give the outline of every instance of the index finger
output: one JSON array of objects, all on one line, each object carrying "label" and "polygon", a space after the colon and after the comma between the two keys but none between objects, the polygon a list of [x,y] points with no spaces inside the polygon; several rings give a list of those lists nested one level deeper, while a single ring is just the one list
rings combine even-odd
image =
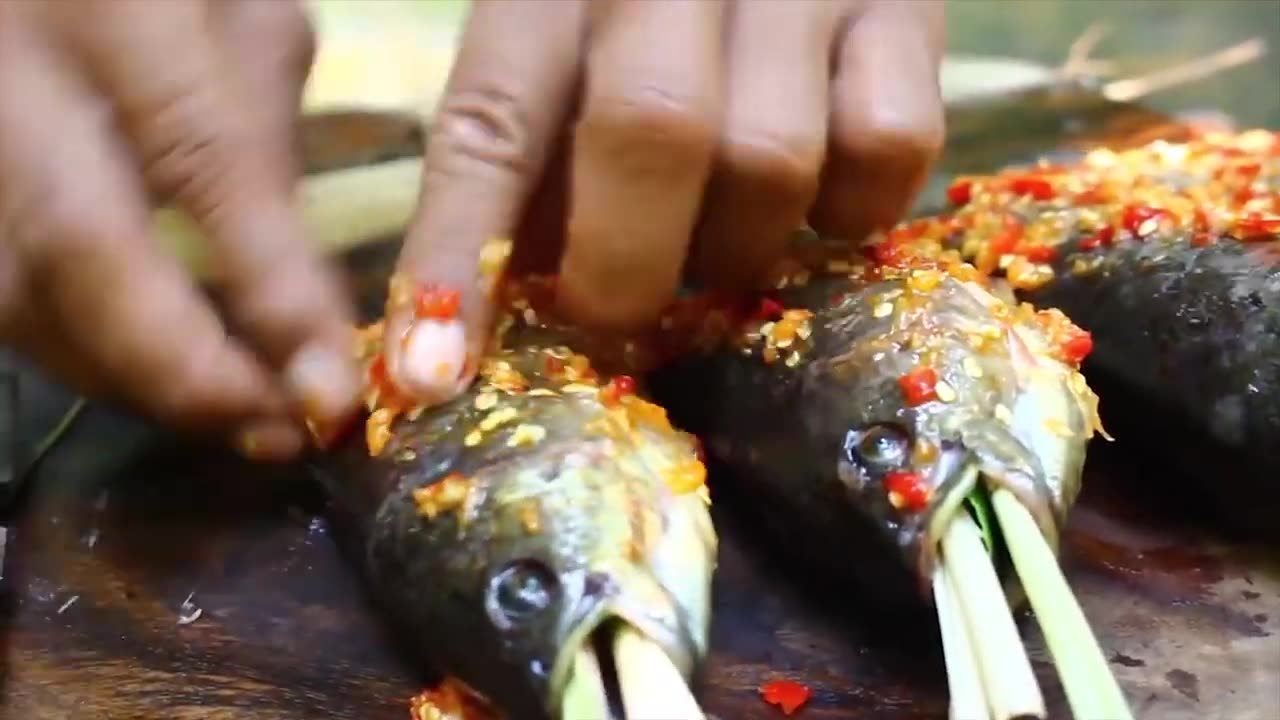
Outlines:
[{"label": "index finger", "polygon": [[[292,195],[295,178],[290,146],[272,114],[254,106],[226,53],[230,50],[215,43],[210,3],[186,0],[155,3],[142,0],[112,0],[80,44],[100,73],[102,83],[121,108],[127,132],[139,150],[147,178],[162,191],[169,191],[207,232],[225,279],[229,307],[234,319],[268,363],[281,372],[306,414],[329,420],[354,406],[359,380],[349,348],[353,315],[335,275],[308,246]],[[292,69],[276,64],[259,67],[258,72],[279,74],[278,88],[287,87]],[[282,34],[276,42],[299,42],[301,38]],[[291,1],[284,8],[298,10]]]},{"label": "index finger", "polygon": [[541,175],[548,147],[561,120],[577,77],[579,48],[586,6],[578,0],[532,0],[514,3],[501,0],[478,0],[473,6],[446,92],[432,125],[425,157],[421,203],[398,266],[401,274],[412,284],[441,286],[460,293],[459,318],[417,318],[410,309],[393,309],[387,323],[387,370],[396,383],[425,403],[446,400],[469,381],[476,363],[467,361],[482,352],[492,317],[491,299],[476,278],[484,243],[511,234],[532,188]]}]

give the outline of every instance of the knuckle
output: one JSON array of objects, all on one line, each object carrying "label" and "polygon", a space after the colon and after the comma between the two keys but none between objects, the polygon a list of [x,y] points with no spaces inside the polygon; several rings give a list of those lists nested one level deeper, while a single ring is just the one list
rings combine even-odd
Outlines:
[{"label": "knuckle", "polygon": [[315,263],[304,261],[293,265],[284,278],[279,272],[258,278],[249,286],[242,288],[233,301],[236,319],[243,329],[257,338],[263,338],[264,349],[274,361],[283,361],[315,333],[331,323],[336,324],[348,319],[345,306],[335,300],[342,295],[337,281],[332,279]]},{"label": "knuckle", "polygon": [[427,155],[428,165],[435,171],[451,175],[462,172],[475,165],[493,167],[520,174],[528,173],[535,166],[537,149],[534,145],[527,115],[519,96],[496,85],[455,92],[443,102],[429,135]]},{"label": "knuckle", "polygon": [[[720,129],[713,103],[707,98],[696,93],[675,91],[650,84],[633,91],[600,97],[592,103],[584,123],[602,136],[625,157],[661,163],[664,158],[682,165],[692,158],[711,157],[717,143]],[[653,153],[654,148],[661,148],[662,153]]]},{"label": "knuckle", "polygon": [[163,372],[157,375],[150,398],[145,398],[144,402],[150,406],[150,410],[162,419],[171,420],[182,423],[206,423],[221,415],[220,410],[227,404],[227,399],[221,395],[222,384],[215,368],[202,359],[214,353],[202,353],[189,348],[174,351],[174,356],[163,364]]},{"label": "knuckle", "polygon": [[236,172],[237,152],[248,145],[248,133],[236,122],[216,123],[210,119],[228,117],[211,97],[197,89],[188,93],[178,94],[158,104],[140,129],[144,173],[149,181],[159,192],[177,196],[199,220],[217,214],[231,193],[241,189]]},{"label": "knuckle", "polygon": [[887,108],[877,108],[876,103],[865,103],[857,120],[838,134],[838,142],[844,152],[857,157],[891,158],[893,162],[918,167],[930,164],[939,154],[943,146],[945,130],[941,108],[932,111],[903,113]]},{"label": "knuckle", "polygon": [[71,206],[71,197],[65,192],[50,185],[48,190],[20,205],[9,207],[3,232],[19,252],[24,270],[31,278],[31,282],[43,285],[53,285],[61,276],[92,267],[99,250],[99,237],[111,230],[99,222],[102,218]]},{"label": "knuckle", "polygon": [[720,162],[731,177],[743,179],[763,188],[771,194],[780,194],[787,198],[804,199],[816,195],[824,150],[824,143],[800,134],[770,133],[731,133],[724,142],[720,152]]}]

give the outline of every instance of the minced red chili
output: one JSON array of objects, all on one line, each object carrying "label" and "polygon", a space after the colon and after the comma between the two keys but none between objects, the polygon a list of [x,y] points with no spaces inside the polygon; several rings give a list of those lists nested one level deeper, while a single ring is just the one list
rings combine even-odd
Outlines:
[{"label": "minced red chili", "polygon": [[1024,245],[1019,248],[1018,253],[1032,262],[1043,263],[1051,262],[1057,257],[1058,253],[1056,247],[1050,245],[1036,244],[1034,245]]},{"label": "minced red chili", "polygon": [[1093,350],[1094,345],[1091,333],[1081,328],[1073,327],[1066,334],[1059,348],[1064,361],[1077,365],[1083,361]]},{"label": "minced red chili", "polygon": [[786,680],[779,680],[766,683],[760,687],[759,692],[764,701],[779,708],[787,716],[793,715],[811,698],[811,692],[809,688],[797,682]]},{"label": "minced red chili", "polygon": [[1115,230],[1112,226],[1106,226],[1080,241],[1078,245],[1079,249],[1083,251],[1087,251],[1099,248],[1105,246],[1109,246],[1114,242]]},{"label": "minced red chili", "polygon": [[911,512],[917,512],[927,507],[930,499],[930,491],[922,476],[914,471],[899,470],[888,473],[884,479],[884,486],[895,506]]},{"label": "minced red chili", "polygon": [[1052,199],[1056,196],[1056,192],[1052,184],[1044,178],[1033,176],[1016,177],[1009,183],[1010,190],[1017,195],[1028,196],[1036,200],[1043,201]]},{"label": "minced red chili", "polygon": [[759,320],[764,321],[777,319],[782,315],[785,309],[783,305],[775,299],[770,297],[764,297],[761,300],[755,316]]},{"label": "minced red chili", "polygon": [[945,192],[950,203],[954,205],[964,205],[970,202],[972,198],[972,194],[973,184],[971,180],[964,179],[953,182]]},{"label": "minced red chili", "polygon": [[636,388],[636,383],[632,377],[625,375],[620,375],[613,378],[599,389],[599,400],[606,405],[615,405],[625,396],[634,395]]},{"label": "minced red chili", "polygon": [[1280,233],[1280,215],[1271,215],[1254,212],[1243,215],[1237,222],[1237,230],[1242,240],[1269,239],[1273,236]]},{"label": "minced red chili", "polygon": [[455,289],[446,288],[431,284],[420,287],[415,296],[415,314],[420,319],[450,320],[456,317],[460,307],[460,293]]},{"label": "minced red chili", "polygon": [[1141,237],[1150,232],[1145,227],[1151,219],[1157,220],[1167,215],[1166,211],[1158,208],[1143,206],[1129,206],[1123,211],[1121,222],[1123,228],[1136,237]]},{"label": "minced red chili", "polygon": [[908,404],[913,406],[922,404],[937,399],[936,388],[938,380],[937,372],[933,368],[927,367],[919,367],[899,377],[898,382]]}]

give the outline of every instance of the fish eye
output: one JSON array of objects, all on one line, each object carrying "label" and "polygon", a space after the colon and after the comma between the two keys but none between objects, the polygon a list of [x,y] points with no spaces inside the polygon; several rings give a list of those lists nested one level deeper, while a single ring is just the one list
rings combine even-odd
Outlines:
[{"label": "fish eye", "polygon": [[907,430],[896,424],[880,423],[847,433],[844,448],[847,460],[868,470],[887,470],[899,467],[905,462],[909,454],[911,443],[911,437]]},{"label": "fish eye", "polygon": [[551,606],[559,593],[560,587],[556,575],[545,563],[533,558],[521,558],[508,563],[491,577],[486,594],[486,608],[494,624],[502,629],[511,629],[532,619]]}]

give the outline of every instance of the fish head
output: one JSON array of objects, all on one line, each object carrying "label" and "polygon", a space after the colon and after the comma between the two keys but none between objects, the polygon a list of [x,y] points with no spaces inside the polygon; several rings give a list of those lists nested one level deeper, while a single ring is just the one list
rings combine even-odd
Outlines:
[{"label": "fish head", "polygon": [[483,369],[477,387],[447,408],[398,425],[386,450],[395,488],[384,501],[371,528],[367,550],[375,587],[394,601],[393,613],[440,667],[486,697],[498,699],[513,717],[558,717],[577,654],[622,622],[650,638],[687,679],[707,652],[711,585],[717,546],[695,439],[670,427],[662,410],[633,395],[607,403],[596,385],[580,382],[553,382],[539,376],[545,353],[528,348],[508,353],[498,361],[507,379],[521,377],[520,387],[494,385],[495,373]]},{"label": "fish head", "polygon": [[1014,307],[978,284],[943,275],[916,283],[923,270],[865,285],[847,296],[829,317],[820,342],[839,342],[841,353],[829,348],[824,354],[834,359],[815,368],[814,383],[827,410],[815,418],[840,417],[838,475],[863,513],[872,513],[917,567],[919,580],[929,582],[938,543],[955,513],[970,508],[982,526],[983,494],[974,489],[1008,489],[1031,511],[1047,540],[1056,548],[1060,529],[1080,487],[1086,444],[1096,425],[1096,400],[1078,372],[1053,356],[1053,345],[1038,314],[1028,306]]}]

